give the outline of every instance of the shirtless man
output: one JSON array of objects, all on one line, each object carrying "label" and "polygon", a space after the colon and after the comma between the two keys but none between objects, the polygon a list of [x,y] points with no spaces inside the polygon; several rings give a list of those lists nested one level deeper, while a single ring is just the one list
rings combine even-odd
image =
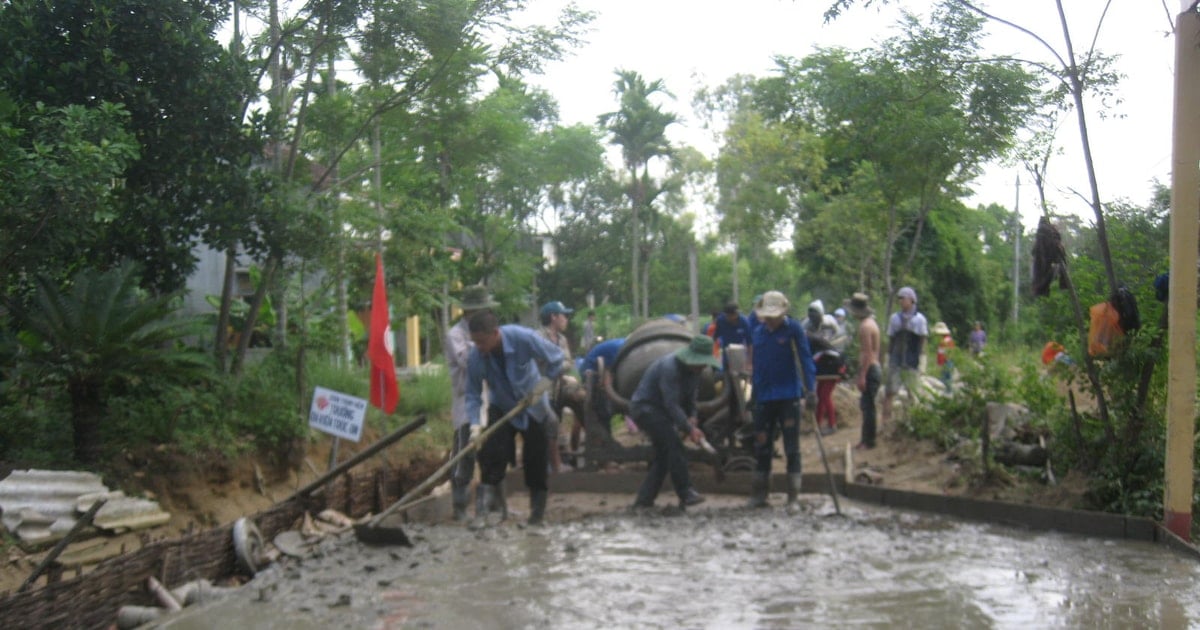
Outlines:
[{"label": "shirtless man", "polygon": [[874,312],[869,303],[869,296],[864,293],[854,293],[852,297],[845,302],[845,306],[850,315],[859,320],[857,335],[859,346],[859,365],[856,384],[861,394],[860,405],[863,420],[861,441],[856,445],[856,449],[871,449],[875,447],[876,429],[876,396],[881,385],[882,373],[879,360],[880,350],[880,330],[874,316]]}]

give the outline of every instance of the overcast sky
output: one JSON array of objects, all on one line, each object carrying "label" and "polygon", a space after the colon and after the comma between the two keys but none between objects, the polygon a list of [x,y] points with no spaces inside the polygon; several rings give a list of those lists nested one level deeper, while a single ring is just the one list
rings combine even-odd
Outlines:
[{"label": "overcast sky", "polygon": [[[690,102],[697,87],[717,85],[737,73],[762,75],[771,71],[771,56],[780,54],[801,58],[818,47],[866,48],[892,35],[901,7],[922,15],[934,4],[927,0],[905,0],[867,9],[855,6],[830,25],[821,17],[830,0],[576,0],[577,6],[598,13],[585,45],[564,61],[550,66],[544,76],[533,79],[558,98],[563,122],[594,124],[598,115],[618,107],[612,88],[617,68],[637,71],[649,80],[662,79],[677,99],[663,106],[685,120],[668,131],[672,139],[714,153],[716,145],[694,119]],[[1140,205],[1149,199],[1152,179],[1169,184],[1174,44],[1168,33],[1174,21],[1159,0],[1113,0],[1095,46],[1103,52],[1120,55],[1119,70],[1127,76],[1116,90],[1121,102],[1102,114],[1094,101],[1087,112],[1102,199],[1126,198]],[[1065,153],[1051,160],[1049,175],[1056,210],[1091,218],[1090,207],[1071,190],[1087,195],[1088,187],[1073,114],[1058,139]],[[1065,50],[1054,2],[1047,0],[1009,0],[989,3],[995,13],[1032,30],[1060,51]],[[974,203],[996,203],[1013,208],[1018,167],[995,165],[976,183]],[[1064,0],[1076,54],[1090,47],[1104,0]],[[1049,60],[1048,53],[1030,37],[999,24],[988,27],[987,51]],[[1020,204],[1025,227],[1033,227],[1040,213],[1029,177],[1022,173]],[[565,5],[567,0],[534,0],[530,15],[543,22]],[[1178,10],[1178,2],[1169,1],[1170,10]]]}]

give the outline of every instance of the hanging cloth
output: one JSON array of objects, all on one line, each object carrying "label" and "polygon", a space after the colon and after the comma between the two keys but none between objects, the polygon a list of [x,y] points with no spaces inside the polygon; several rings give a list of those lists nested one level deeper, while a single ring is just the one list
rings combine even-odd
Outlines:
[{"label": "hanging cloth", "polygon": [[1035,297],[1049,296],[1052,282],[1057,277],[1061,288],[1066,289],[1067,279],[1063,267],[1065,252],[1059,231],[1052,225],[1047,217],[1043,216],[1039,220],[1033,251],[1033,263],[1031,289],[1032,293]]}]

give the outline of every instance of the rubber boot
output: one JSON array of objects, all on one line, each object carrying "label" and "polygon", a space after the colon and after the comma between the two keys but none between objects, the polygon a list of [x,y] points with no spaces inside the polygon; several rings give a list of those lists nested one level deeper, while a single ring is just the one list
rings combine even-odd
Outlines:
[{"label": "rubber boot", "polygon": [[507,500],[503,490],[501,487],[497,486],[495,491],[493,504],[492,505],[492,511],[498,515],[498,522],[502,522],[507,520],[508,516]]},{"label": "rubber boot", "polygon": [[467,511],[469,500],[469,486],[452,486],[452,496],[453,520],[460,523],[466,521],[468,517]]},{"label": "rubber boot", "polygon": [[496,502],[496,497],[498,488],[494,485],[481,483],[476,487],[475,518],[470,525],[472,529],[476,529],[481,528],[487,525],[488,517],[489,513],[493,510]]},{"label": "rubber boot", "polygon": [[544,520],[544,515],[548,497],[548,490],[530,490],[530,514],[527,521],[527,525],[536,526],[542,525]]},{"label": "rubber boot", "polygon": [[747,507],[752,508],[764,508],[768,506],[769,481],[769,473],[756,472],[753,473],[750,498],[747,503]]},{"label": "rubber boot", "polygon": [[703,503],[707,500],[693,487],[688,487],[680,501],[680,508],[682,509]]},{"label": "rubber boot", "polygon": [[792,473],[787,476],[787,500],[786,509],[789,514],[795,514],[799,512],[801,507],[798,497],[802,483],[802,473]]}]

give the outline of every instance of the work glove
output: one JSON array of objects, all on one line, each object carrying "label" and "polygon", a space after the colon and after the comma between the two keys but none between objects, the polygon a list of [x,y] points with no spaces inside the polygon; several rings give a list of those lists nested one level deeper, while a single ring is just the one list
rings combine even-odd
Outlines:
[{"label": "work glove", "polygon": [[805,399],[805,405],[807,409],[811,411],[815,411],[817,407],[817,397],[815,392],[810,391],[806,394]]},{"label": "work glove", "polygon": [[469,438],[471,442],[477,441],[478,437],[481,433],[483,428],[481,424],[471,424],[469,431]]}]

